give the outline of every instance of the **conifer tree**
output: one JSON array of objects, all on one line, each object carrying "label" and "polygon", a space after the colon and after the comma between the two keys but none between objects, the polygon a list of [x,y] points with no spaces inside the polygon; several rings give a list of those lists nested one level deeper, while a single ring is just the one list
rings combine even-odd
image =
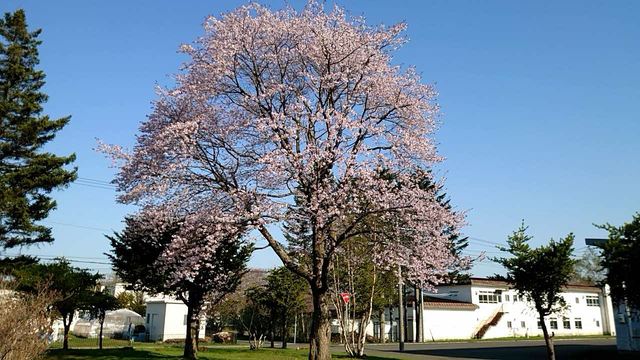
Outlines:
[{"label": "conifer tree", "polygon": [[35,68],[39,64],[38,47],[41,43],[38,37],[42,30],[28,32],[24,10],[18,10],[13,13],[6,13],[0,20],[0,247],[5,249],[20,246],[53,241],[50,228],[37,223],[47,217],[50,211],[56,207],[56,202],[48,195],[52,190],[66,186],[76,178],[76,169],[69,170],[64,167],[75,161],[75,155],[60,156],[43,151],[43,146],[54,138],[57,131],[63,128],[70,120],[69,116],[57,119],[51,119],[42,113],[44,104],[47,100],[47,95],[40,91],[45,82],[45,73]]},{"label": "conifer tree", "polygon": [[539,317],[539,323],[544,336],[549,360],[555,360],[555,351],[553,343],[553,333],[549,334],[545,321],[545,317],[565,310],[567,305],[561,293],[569,282],[574,271],[575,261],[571,256],[573,251],[574,234],[569,234],[564,238],[557,241],[551,239],[549,243],[536,248],[531,248],[528,242],[533,238],[526,233],[527,229],[524,223],[508,237],[507,242],[508,247],[498,247],[501,251],[509,253],[508,257],[492,259],[506,268],[508,276],[499,279],[505,280],[521,295],[525,296],[528,301],[532,302]]}]

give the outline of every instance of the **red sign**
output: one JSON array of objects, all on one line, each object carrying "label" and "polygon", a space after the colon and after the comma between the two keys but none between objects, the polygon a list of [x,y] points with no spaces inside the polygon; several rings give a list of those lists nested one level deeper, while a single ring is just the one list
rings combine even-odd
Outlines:
[{"label": "red sign", "polygon": [[342,297],[342,301],[343,300],[345,304],[349,302],[350,298],[350,294],[345,292],[338,294]]}]

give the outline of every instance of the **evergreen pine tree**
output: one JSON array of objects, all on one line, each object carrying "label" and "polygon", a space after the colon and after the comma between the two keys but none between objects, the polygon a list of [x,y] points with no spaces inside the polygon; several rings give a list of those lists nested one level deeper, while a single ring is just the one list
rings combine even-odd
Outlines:
[{"label": "evergreen pine tree", "polygon": [[42,115],[42,106],[47,100],[47,95],[40,91],[44,83],[45,74],[34,67],[39,63],[37,46],[42,43],[38,38],[41,30],[29,32],[27,28],[24,10],[18,10],[14,13],[6,13],[0,20],[0,249],[53,241],[50,228],[36,223],[47,217],[48,213],[56,207],[56,203],[48,194],[54,189],[66,186],[76,178],[76,169],[68,170],[64,168],[75,160],[75,155],[59,156],[42,150],[43,146],[54,138],[56,133],[69,122],[70,116],[52,120],[46,115]]}]

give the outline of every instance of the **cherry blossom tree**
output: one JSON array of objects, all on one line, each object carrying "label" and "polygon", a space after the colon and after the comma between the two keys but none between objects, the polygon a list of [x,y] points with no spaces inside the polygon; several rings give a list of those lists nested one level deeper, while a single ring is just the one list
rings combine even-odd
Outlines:
[{"label": "cherry blossom tree", "polygon": [[[310,282],[314,309],[310,339],[310,359],[330,359],[329,345],[328,276],[333,255],[350,238],[377,231],[368,225],[371,216],[386,224],[372,253],[379,266],[407,268],[409,280],[436,285],[450,269],[463,260],[451,252],[450,230],[459,228],[464,219],[437,201],[434,188],[423,189],[413,174],[431,174],[428,170],[443,159],[437,154],[433,135],[437,127],[439,110],[433,86],[423,84],[416,70],[392,65],[392,54],[403,42],[404,24],[370,27],[361,18],[348,16],[340,7],[327,11],[313,1],[300,11],[289,8],[273,11],[255,3],[206,20],[203,34],[195,43],[181,47],[190,58],[171,89],[161,89],[152,113],[142,124],[135,148],[129,152],[117,146],[103,146],[103,150],[122,162],[116,182],[121,192],[120,201],[161,209],[183,209],[192,216],[191,231],[214,224],[219,235],[242,226],[263,238],[288,268]],[[309,225],[308,241],[303,248],[280,242],[283,224],[294,217]],[[209,252],[216,246],[214,241],[199,250],[199,254]],[[385,173],[395,174],[391,180]]]},{"label": "cherry blossom tree", "polygon": [[207,306],[215,306],[228,294],[234,292],[246,270],[246,264],[254,248],[241,239],[242,228],[236,228],[237,232],[227,231],[223,233],[217,232],[215,224],[210,226],[192,224],[193,217],[164,212],[160,213],[154,209],[147,209],[134,216],[127,217],[125,230],[108,237],[112,246],[112,252],[109,256],[118,275],[135,289],[157,294],[172,295],[178,298],[187,306],[184,357],[188,359],[197,359],[198,342],[201,316]]}]

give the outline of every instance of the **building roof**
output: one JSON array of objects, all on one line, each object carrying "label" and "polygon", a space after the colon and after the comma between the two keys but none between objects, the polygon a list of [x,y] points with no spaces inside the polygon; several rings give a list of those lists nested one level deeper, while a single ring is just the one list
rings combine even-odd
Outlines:
[{"label": "building roof", "polygon": [[427,309],[446,309],[469,310],[474,310],[478,308],[478,305],[472,303],[455,300],[447,298],[443,298],[431,296],[424,296],[424,307]]},{"label": "building roof", "polygon": [[[460,284],[461,285],[487,286],[493,287],[497,287],[512,288],[506,281],[500,280],[483,278],[471,277],[468,282]],[[571,283],[565,287],[564,291],[590,292],[597,293],[601,293],[601,288],[597,286],[592,284],[580,283]]]}]

